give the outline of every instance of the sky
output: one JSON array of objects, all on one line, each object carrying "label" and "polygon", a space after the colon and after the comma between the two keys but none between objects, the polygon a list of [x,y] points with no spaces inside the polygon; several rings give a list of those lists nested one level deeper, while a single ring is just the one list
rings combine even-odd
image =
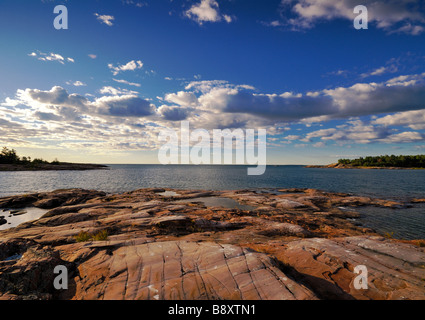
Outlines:
[{"label": "sky", "polygon": [[[189,121],[192,129],[267,129],[267,160],[269,164],[329,164],[343,158],[390,154],[425,154],[425,3],[421,0],[395,1],[361,0],[85,0],[56,1],[52,0],[0,0],[0,145],[16,149],[18,154],[54,160],[78,162],[147,164],[158,163],[158,149],[164,144],[158,140],[159,132],[167,128],[179,128],[182,121]],[[366,6],[368,14],[368,28],[359,30],[354,27],[354,8],[360,4]],[[68,12],[68,29],[56,30],[54,7],[64,5]]]}]

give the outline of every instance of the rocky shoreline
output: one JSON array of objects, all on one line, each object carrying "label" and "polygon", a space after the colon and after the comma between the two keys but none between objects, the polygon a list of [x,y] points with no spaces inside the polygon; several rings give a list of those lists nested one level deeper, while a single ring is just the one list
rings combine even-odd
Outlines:
[{"label": "rocky shoreline", "polygon": [[96,164],[90,164],[68,163],[62,163],[57,164],[46,163],[32,164],[0,164],[0,172],[3,171],[61,171],[82,170],[101,170],[108,169],[108,166],[104,165]]},{"label": "rocky shoreline", "polygon": [[344,164],[334,163],[335,164],[323,165],[308,165],[304,167],[309,168],[324,168],[345,169],[362,169],[381,170],[385,170],[383,169],[390,170],[425,170],[424,168],[419,168],[411,167],[413,168],[407,167],[376,167],[370,166],[372,167],[364,166],[356,166]]},{"label": "rocky shoreline", "polygon": [[[361,206],[397,208],[406,204],[386,200],[306,189],[216,191],[157,189],[143,189],[120,194],[109,194],[91,190],[71,189],[1,198],[0,205],[1,210],[20,210],[31,206],[48,210],[41,218],[0,232],[0,300],[32,299],[117,300],[125,299],[176,300],[223,299],[258,300],[377,299],[381,300],[404,299],[425,299],[425,241],[402,241],[387,239],[355,222],[359,215],[354,208]],[[66,266],[69,271],[69,290],[56,290],[53,285],[55,275],[52,270],[58,265]],[[354,281],[357,274],[353,271],[359,264],[368,268],[368,290],[354,288]],[[248,210],[219,205],[223,197],[247,206]],[[217,199],[217,206],[206,205],[202,199]]]}]

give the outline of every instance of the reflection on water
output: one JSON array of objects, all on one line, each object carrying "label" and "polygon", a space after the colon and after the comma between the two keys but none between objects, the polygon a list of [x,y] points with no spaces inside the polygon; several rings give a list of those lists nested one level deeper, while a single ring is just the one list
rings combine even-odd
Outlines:
[{"label": "reflection on water", "polygon": [[[11,209],[13,210],[0,211],[0,217],[2,216],[6,219],[7,223],[1,226],[0,225],[0,230],[4,230],[15,227],[22,223],[39,219],[43,215],[49,210],[40,209],[33,207],[25,208],[19,210]],[[20,210],[21,211],[26,213],[21,214]],[[17,213],[19,215],[14,215]]]},{"label": "reflection on water", "polygon": [[221,207],[230,209],[251,210],[251,211],[256,209],[254,207],[247,205],[243,205],[233,199],[220,197],[199,197],[201,198],[197,198],[181,200],[177,201],[179,203],[200,202],[204,204],[205,206],[210,207]]}]

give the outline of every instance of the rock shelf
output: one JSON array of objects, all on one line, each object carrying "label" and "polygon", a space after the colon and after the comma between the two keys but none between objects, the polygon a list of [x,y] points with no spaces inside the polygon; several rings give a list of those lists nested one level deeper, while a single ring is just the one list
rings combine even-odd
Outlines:
[{"label": "rock shelf", "polygon": [[[360,206],[399,208],[405,204],[392,201],[309,189],[281,189],[276,192],[259,192],[255,190],[221,191],[157,189],[144,189],[118,194],[111,194],[90,190],[72,189],[10,197],[0,199],[0,209],[17,210],[32,206],[49,210],[40,218],[0,232],[0,299],[9,300],[23,299],[126,300],[190,300],[209,299],[267,300],[368,299],[425,299],[425,250],[413,242],[386,239],[352,221],[360,216],[354,209]],[[69,290],[57,290],[53,288],[54,268],[58,265],[66,266],[69,271]],[[207,205],[195,199],[206,197],[231,199],[251,210]],[[357,275],[353,270],[358,264],[368,267],[368,290],[354,288],[354,281]],[[101,233],[108,236],[99,240],[95,237],[82,238],[78,235],[95,235]]]}]

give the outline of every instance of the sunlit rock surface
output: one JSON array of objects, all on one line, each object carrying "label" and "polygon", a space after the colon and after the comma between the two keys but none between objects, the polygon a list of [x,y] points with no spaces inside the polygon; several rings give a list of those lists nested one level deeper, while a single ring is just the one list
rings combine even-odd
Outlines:
[{"label": "sunlit rock surface", "polygon": [[[413,244],[379,237],[374,231],[354,224],[353,220],[360,216],[353,209],[359,206],[396,207],[403,205],[390,201],[308,189],[283,189],[272,192],[254,190],[222,191],[146,189],[116,195],[95,191],[72,189],[0,199],[0,209],[18,210],[34,206],[49,210],[40,218],[0,232],[0,299],[92,299],[129,300],[140,299],[163,300],[236,299],[249,300],[374,299],[425,299],[425,248]],[[69,272],[68,290],[56,290],[53,285],[55,275],[53,271],[56,265],[66,266]],[[357,276],[354,270],[357,265],[366,265],[368,272],[368,289],[355,289],[354,282]],[[202,199],[213,197],[215,206],[206,206]],[[234,202],[244,206],[230,206]],[[228,199],[220,204],[221,197]]]}]

